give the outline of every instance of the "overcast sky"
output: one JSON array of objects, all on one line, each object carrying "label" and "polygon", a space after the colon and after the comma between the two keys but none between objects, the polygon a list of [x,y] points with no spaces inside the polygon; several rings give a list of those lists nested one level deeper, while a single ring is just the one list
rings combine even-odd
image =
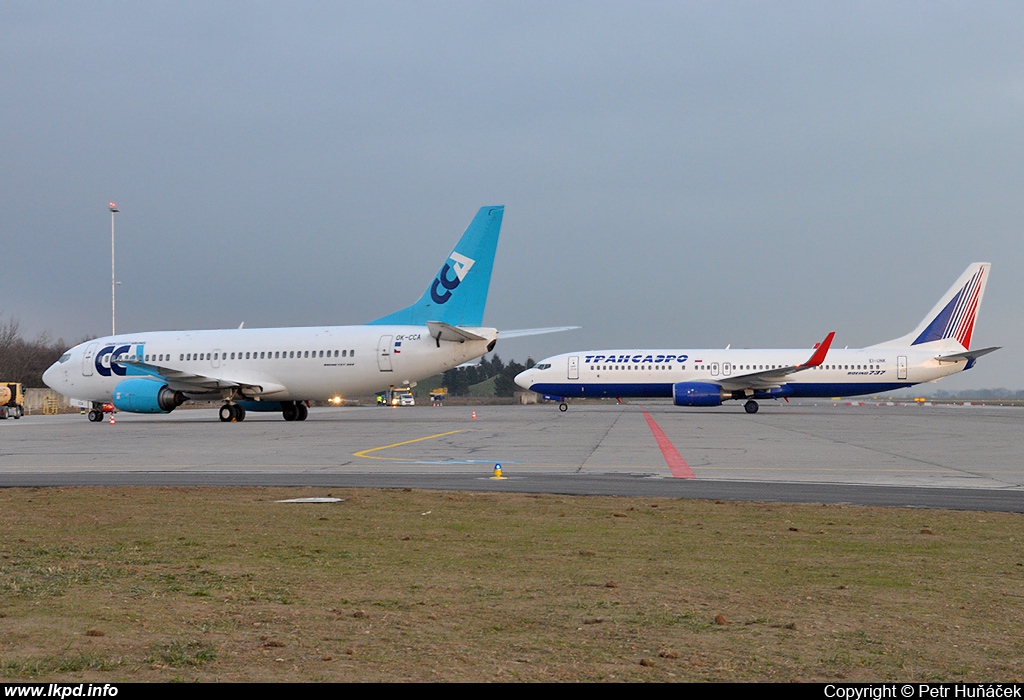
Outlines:
[{"label": "overcast sky", "polygon": [[3,267],[0,320],[16,317],[31,337],[44,331],[71,342],[110,332],[110,200],[122,208],[117,220],[118,331],[363,323],[418,299],[479,206],[504,203],[506,210],[485,322],[502,329],[578,323],[580,331],[504,342],[497,351],[505,359],[604,347],[809,347],[835,329],[837,347],[877,343],[909,332],[972,260],[994,263],[973,344],[1005,348],[935,388],[1024,387],[1020,301],[1024,296],[1024,8],[1018,2],[667,2],[79,3],[7,2],[0,4],[0,234]]}]

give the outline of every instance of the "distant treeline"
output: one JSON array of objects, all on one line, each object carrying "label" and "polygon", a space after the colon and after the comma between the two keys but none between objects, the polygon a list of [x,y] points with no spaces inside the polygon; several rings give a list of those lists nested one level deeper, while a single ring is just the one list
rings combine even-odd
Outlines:
[{"label": "distant treeline", "polygon": [[935,390],[928,392],[922,393],[922,396],[939,399],[984,399],[988,400],[999,399],[1024,399],[1024,390],[1012,390],[1000,388],[994,389],[982,389],[964,390],[952,392],[941,390]]},{"label": "distant treeline", "polygon": [[456,368],[446,371],[443,376],[444,385],[448,388],[448,396],[469,396],[470,387],[494,377],[494,395],[498,397],[511,397],[517,388],[513,380],[517,374],[529,368],[534,366],[535,362],[528,358],[525,366],[512,360],[506,365],[496,353],[490,359],[484,358],[476,365]]},{"label": "distant treeline", "polygon": [[61,356],[68,346],[62,339],[51,339],[45,332],[33,340],[24,339],[18,320],[10,319],[0,325],[0,382],[19,382],[29,388],[40,388],[45,386],[42,381],[42,373]]}]

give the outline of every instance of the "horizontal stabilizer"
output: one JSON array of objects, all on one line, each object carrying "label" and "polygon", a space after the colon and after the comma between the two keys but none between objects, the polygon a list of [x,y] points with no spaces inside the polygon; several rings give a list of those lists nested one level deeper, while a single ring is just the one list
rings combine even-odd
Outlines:
[{"label": "horizontal stabilizer", "polygon": [[975,360],[980,357],[1002,348],[999,346],[995,346],[986,348],[951,354],[940,355],[935,358],[940,362],[956,362],[964,360]]},{"label": "horizontal stabilizer", "polygon": [[426,324],[432,337],[438,341],[466,342],[467,341],[485,341],[489,340],[483,336],[473,333],[463,328],[453,326],[442,322],[434,321],[428,321]]},{"label": "horizontal stabilizer", "polygon": [[555,327],[509,330],[499,330],[498,334],[500,339],[504,339],[529,336],[566,331],[580,328],[580,326],[563,326],[561,327]]}]

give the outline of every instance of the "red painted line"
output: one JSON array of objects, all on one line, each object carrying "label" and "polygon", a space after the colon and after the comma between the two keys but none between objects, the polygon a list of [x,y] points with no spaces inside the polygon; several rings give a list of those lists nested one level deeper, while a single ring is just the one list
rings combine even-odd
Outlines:
[{"label": "red painted line", "polygon": [[674,477],[692,479],[697,477],[661,428],[645,410],[644,416],[669,469]]}]

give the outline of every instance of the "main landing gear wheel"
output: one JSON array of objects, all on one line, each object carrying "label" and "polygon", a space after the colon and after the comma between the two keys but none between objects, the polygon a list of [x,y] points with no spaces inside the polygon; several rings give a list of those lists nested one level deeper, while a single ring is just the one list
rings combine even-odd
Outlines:
[{"label": "main landing gear wheel", "polygon": [[568,407],[566,403],[562,402],[559,406],[559,410],[562,412],[566,412]]},{"label": "main landing gear wheel", "polygon": [[283,416],[286,421],[304,421],[308,415],[308,409],[303,402],[289,402],[283,406],[282,412]]},{"label": "main landing gear wheel", "polygon": [[242,406],[234,404],[224,404],[219,411],[219,417],[222,422],[240,422],[244,420],[246,412]]},{"label": "main landing gear wheel", "polygon": [[749,414],[753,414],[757,413],[759,407],[757,402],[753,400],[748,400],[744,405],[744,410]]},{"label": "main landing gear wheel", "polygon": [[88,412],[88,420],[91,422],[98,422],[102,421],[102,412],[96,409],[93,409]]}]

